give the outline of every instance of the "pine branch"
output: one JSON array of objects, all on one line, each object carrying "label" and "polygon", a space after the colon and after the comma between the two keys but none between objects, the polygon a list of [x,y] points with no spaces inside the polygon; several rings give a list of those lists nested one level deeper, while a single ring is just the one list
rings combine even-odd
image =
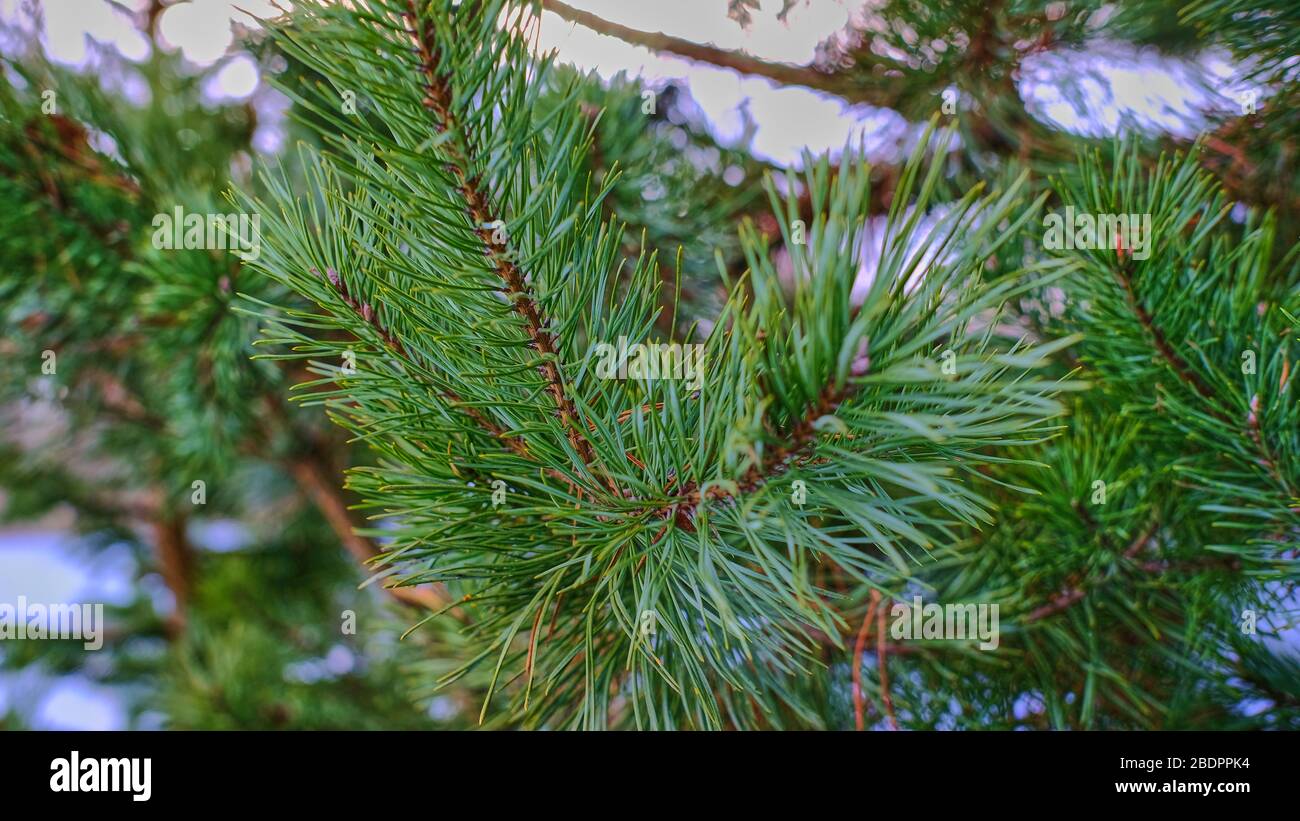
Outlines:
[{"label": "pine branch", "polygon": [[[1207,412],[1230,427],[1235,428],[1240,425],[1221,409],[1217,393],[1170,345],[1163,329],[1156,323],[1136,295],[1130,273],[1131,265],[1127,262],[1122,262],[1113,268],[1115,277],[1123,292],[1126,300],[1139,324],[1150,339],[1160,357],[1179,379],[1210,404]],[[1278,468],[1276,457],[1260,435],[1258,415],[1258,396],[1250,400],[1250,410],[1245,423],[1245,429],[1260,455],[1260,464],[1289,497],[1296,493]]]},{"label": "pine branch", "polygon": [[[1172,427],[1204,431],[1223,447],[1224,455],[1240,459],[1253,450],[1249,461],[1277,489],[1264,494],[1280,493],[1275,510],[1281,516],[1285,499],[1296,495],[1272,441],[1282,430],[1265,431],[1259,393],[1240,395],[1234,380],[1224,376],[1240,368],[1236,361],[1225,365],[1214,358],[1235,356],[1273,335],[1266,311],[1241,309],[1271,302],[1262,277],[1269,265],[1273,230],[1268,219],[1256,228],[1249,221],[1242,236],[1229,238],[1222,225],[1228,210],[1220,185],[1198,168],[1195,157],[1160,158],[1150,170],[1130,144],[1117,144],[1113,173],[1102,168],[1099,155],[1081,158],[1081,181],[1057,188],[1076,207],[1097,213],[1134,212],[1161,229],[1158,247],[1152,235],[1141,238],[1160,252],[1160,256],[1138,261],[1118,236],[1113,249],[1097,249],[1087,254],[1098,277],[1081,278],[1079,285],[1092,288],[1098,304],[1088,310],[1119,325],[1122,343],[1099,338],[1093,344],[1108,372],[1121,373],[1138,347],[1152,349],[1158,371],[1169,372],[1191,400],[1188,404],[1175,393],[1163,398],[1179,406],[1166,416]],[[1196,337],[1215,347],[1232,340],[1235,347],[1209,354]],[[1196,365],[1181,351],[1190,347],[1202,360]],[[1222,483],[1207,472],[1202,481],[1207,488]],[[1192,298],[1211,303],[1193,311],[1188,304]],[[1159,372],[1151,372],[1151,387],[1160,392]],[[1146,175],[1147,189],[1135,186],[1140,175]],[[1286,380],[1279,378],[1276,394],[1284,392]],[[1117,294],[1102,286],[1107,280],[1112,283]]]},{"label": "pine branch", "polygon": [[[1030,612],[1024,619],[1025,624],[1032,623],[1064,611],[1085,598],[1089,591],[1088,586],[1075,582],[1069,585],[1046,604]],[[1152,520],[1130,543],[1123,553],[1122,559],[1133,561],[1149,543],[1159,526],[1159,521]],[[1090,524],[1090,528],[1096,531],[1096,523],[1088,515],[1087,520]],[[1081,513],[1086,513],[1086,510],[1080,509]],[[1146,565],[1141,566],[1146,569]]]},{"label": "pine branch", "polygon": [[[523,319],[533,347],[542,357],[539,367],[563,425],[567,430],[570,444],[589,467],[595,459],[595,453],[583,433],[578,411],[566,390],[559,366],[559,355],[542,314],[523,273],[512,259],[512,253],[505,243],[494,239],[495,226],[501,225],[488,197],[475,180],[470,178],[468,158],[451,140],[443,145],[450,169],[458,183],[458,189],[465,201],[466,210],[484,247],[484,252],[496,273],[504,283],[506,296]],[[415,43],[425,84],[424,106],[434,115],[434,129],[439,133],[459,136],[471,147],[474,142],[473,135],[468,133],[458,124],[452,108],[452,91],[445,78],[439,74],[439,58],[428,21],[419,22],[417,0],[410,0],[406,17],[409,33]]]},{"label": "pine branch", "polygon": [[[370,539],[358,534],[358,523],[354,521],[343,491],[332,477],[339,473],[326,456],[328,449],[314,436],[300,429],[288,416],[278,397],[267,396],[262,398],[262,406],[278,428],[288,434],[298,455],[276,460],[276,464],[293,478],[301,491],[319,512],[344,548],[363,569],[369,571],[374,562],[383,556],[384,551]],[[413,607],[438,612],[446,610],[449,600],[444,587],[440,585],[417,587],[384,585],[385,592],[400,603]],[[264,457],[270,450],[271,444],[269,435],[264,438],[255,454]],[[466,614],[458,607],[449,611],[458,620],[466,620]],[[377,333],[386,334],[377,326]]]},{"label": "pine branch", "polygon": [[[996,316],[1007,299],[1069,273],[1067,264],[990,274],[988,257],[1011,239],[1038,203],[1021,212],[1022,179],[1004,193],[969,192],[923,234],[918,221],[941,181],[940,163],[926,167],[927,135],[898,179],[874,284],[859,307],[849,298],[866,257],[862,230],[871,170],[857,157],[806,162],[807,206],[769,191],[782,232],[807,207],[808,241],[786,242],[796,263],[796,293],[787,294],[759,236],[746,227],[739,240],[751,268],[701,345],[700,386],[600,373],[596,345],[651,342],[659,276],[643,258],[625,282],[618,277],[624,228],[598,222],[607,187],[583,196],[591,120],[580,112],[575,93],[524,42],[522,6],[371,0],[354,9],[308,3],[298,26],[275,35],[337,88],[353,88],[385,112],[380,118],[332,116],[329,93],[300,99],[329,122],[338,150],[309,161],[307,174],[327,207],[306,209],[288,181],[268,180],[272,203],[255,202],[268,230],[258,268],[324,310],[267,313],[283,357],[334,361],[348,351],[336,331],[373,341],[382,353],[345,379],[321,363],[313,399],[376,451],[376,464],[353,468],[348,482],[365,506],[392,523],[390,555],[408,583],[439,581],[472,598],[473,622],[465,633],[476,647],[447,680],[488,665],[491,678],[483,709],[504,689],[531,726],[603,726],[620,719],[660,726],[716,727],[740,721],[725,701],[744,692],[768,709],[808,709],[788,688],[819,652],[809,635],[840,635],[844,621],[817,596],[806,566],[832,562],[858,583],[908,573],[909,546],[923,552],[954,533],[954,522],[989,521],[991,504],[973,486],[993,450],[1035,440],[1058,412],[1059,380],[1029,376],[1060,343],[1034,348],[969,328],[976,317]],[[443,391],[489,413],[528,444],[529,458],[504,441],[492,449],[468,438],[482,431]],[[772,480],[797,475],[817,489],[817,512],[801,510]],[[597,467],[616,492],[591,492],[571,471]],[[959,375],[943,376],[933,358],[942,344],[960,353]],[[648,611],[671,640],[647,641],[638,626]],[[484,477],[509,484],[504,505]],[[413,53],[414,60],[372,60],[366,55]],[[422,401],[429,382],[441,387],[431,402]]]},{"label": "pine branch", "polygon": [[[721,485],[714,485],[703,491],[694,479],[686,484],[672,504],[659,509],[659,513],[671,513],[680,523],[683,516],[692,517],[697,507],[706,500],[720,501],[753,491],[787,471],[796,461],[807,455],[820,436],[814,424],[822,417],[833,414],[849,395],[847,388],[836,389],[828,384],[817,401],[791,429],[776,432],[773,438],[778,444],[768,452],[771,458],[764,458],[768,466],[758,463],[750,467],[736,482],[736,491]],[[859,375],[865,375],[864,369]]]},{"label": "pine branch", "polygon": [[[1131,276],[1129,263],[1121,262],[1114,270],[1114,275],[1137,321],[1150,338],[1160,356],[1179,378],[1203,398],[1212,402],[1216,400],[1215,392],[1188,364],[1170,345],[1163,330],[1156,324],[1135,293]],[[1118,254],[1123,261],[1122,250]]]},{"label": "pine branch", "polygon": [[[372,328],[379,337],[395,354],[409,361],[410,356],[399,338],[383,324],[377,313],[369,303],[363,303],[352,297],[338,273],[332,268],[326,268],[326,278],[345,305],[352,309],[356,317]],[[486,432],[508,446],[511,450],[526,458],[532,458],[523,440],[506,432],[475,407],[465,404],[463,399],[454,391],[430,386],[437,394],[451,405],[460,408]],[[317,269],[310,269],[314,275],[318,275]]]}]

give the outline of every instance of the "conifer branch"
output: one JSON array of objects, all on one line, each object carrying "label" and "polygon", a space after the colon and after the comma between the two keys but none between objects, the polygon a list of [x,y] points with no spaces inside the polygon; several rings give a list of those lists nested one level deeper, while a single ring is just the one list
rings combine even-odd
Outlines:
[{"label": "conifer branch", "polygon": [[[326,532],[398,602],[465,620],[465,629],[422,636],[416,687],[449,687],[448,701],[505,710],[492,724],[550,728],[1021,727],[1283,726],[1300,722],[1291,666],[1237,627],[1239,608],[1271,610],[1296,576],[1295,330],[1275,313],[1298,308],[1295,236],[1293,79],[1274,74],[1295,39],[1273,37],[1264,50],[1269,103],[1205,138],[1201,162],[1155,159],[1146,140],[1070,163],[1071,147],[1095,143],[1028,118],[1014,79],[1027,56],[1115,34],[1134,43],[1163,40],[1173,16],[1016,13],[1011,4],[886,4],[827,43],[815,61],[791,66],[662,33],[669,25],[630,28],[556,0],[303,0],[265,29],[288,70],[263,73],[294,101],[296,117],[318,136],[274,173],[243,177],[247,135],[179,102],[172,58],[158,50],[141,68],[154,98],[147,119],[64,70],[5,62],[28,82],[0,84],[0,187],[20,206],[0,213],[7,277],[0,281],[0,306],[15,327],[0,352],[28,372],[47,348],[60,358],[39,383],[75,432],[57,450],[3,436],[0,475],[20,511],[66,502],[90,525],[136,531],[192,625],[185,648],[208,660],[233,634],[206,612],[227,605],[190,574],[177,477],[279,474],[276,498],[222,493],[219,507],[280,550]],[[872,167],[854,150],[806,161],[759,186],[753,146],[728,147],[640,99],[641,83],[583,74],[534,49],[538,27],[575,24],[657,53],[924,118],[940,89],[960,146],[921,136],[910,159]],[[238,298],[229,258],[148,246],[148,217],[182,203],[202,212],[231,168],[245,209],[263,217],[262,253],[242,260]],[[943,635],[886,641],[888,604],[922,588],[947,607],[1000,602],[1020,629],[1002,629],[1002,652]],[[1044,178],[1087,213],[1153,217],[1151,256],[1037,241],[1033,220],[1046,199]],[[240,554],[202,559],[220,589],[257,584],[266,603],[325,605],[339,581],[334,562],[274,562]],[[1220,37],[1245,59],[1276,20],[1231,14],[1239,0],[1197,0],[1178,31],[1190,53]],[[624,372],[624,338],[650,350],[700,319],[700,377]],[[203,708],[254,716],[225,679],[169,675],[203,697]],[[123,492],[104,492],[104,472],[50,467],[104,456]],[[180,161],[165,149],[194,116],[199,143]],[[1124,495],[1099,508],[1078,493],[1099,478]],[[1274,705],[1249,717],[1240,710],[1240,681]],[[238,678],[284,667],[258,661],[216,672]],[[6,404],[31,397],[27,378],[4,382]],[[327,434],[306,421],[313,406],[348,435]],[[40,90],[56,88],[61,114],[38,114]],[[248,345],[261,322],[271,352],[248,360]],[[1033,718],[1005,708],[1028,692],[1038,696]],[[287,512],[310,508],[310,523],[278,532]],[[658,260],[681,241],[677,281]],[[1066,422],[1060,393],[1088,391]],[[332,367],[355,349],[369,367]],[[258,629],[262,614],[242,614],[234,626]],[[255,125],[253,107],[228,109]]]},{"label": "conifer branch", "polygon": [[1136,294],[1129,270],[1129,264],[1126,262],[1113,269],[1115,278],[1122,290],[1126,300],[1141,326],[1151,339],[1158,353],[1179,378],[1197,392],[1202,398],[1213,401],[1217,398],[1215,392],[1170,345],[1162,329],[1157,325]]},{"label": "conifer branch", "polygon": [[[1064,611],[1083,599],[1089,591],[1088,587],[1076,582],[1060,592],[1046,604],[1032,611],[1025,619],[1025,623],[1031,623]],[[1152,520],[1130,543],[1121,556],[1127,560],[1134,560],[1148,544],[1159,526],[1158,520]],[[1152,570],[1152,563],[1146,563],[1138,566],[1144,570]]]},{"label": "conifer branch", "polygon": [[[277,397],[269,395],[262,397],[262,408],[291,438],[299,455],[278,459],[275,464],[291,476],[301,492],[320,514],[346,551],[367,572],[371,564],[384,553],[372,540],[359,534],[345,498],[343,489],[332,478],[339,472],[325,456],[326,449],[317,438],[298,428],[288,416]],[[444,588],[439,584],[431,587],[383,586],[384,591],[398,602],[415,608],[438,611],[446,607],[448,603]],[[249,443],[246,449],[253,457],[263,457],[271,444],[267,439],[259,444]],[[458,608],[451,611],[455,618],[463,621],[466,615]]]},{"label": "conifer branch", "polygon": [[[1113,270],[1115,277],[1123,292],[1127,302],[1141,326],[1151,340],[1160,356],[1175,374],[1201,397],[1211,403],[1209,414],[1235,429],[1238,424],[1217,407],[1217,394],[1209,385],[1169,343],[1165,333],[1145,308],[1136,293],[1129,270],[1129,264],[1126,260]],[[1252,442],[1260,454],[1260,464],[1289,497],[1295,495],[1288,481],[1278,468],[1276,458],[1260,434],[1258,416],[1258,396],[1251,398],[1251,404],[1246,423],[1246,430]]]},{"label": "conifer branch", "polygon": [[[815,404],[811,406],[792,428],[777,432],[775,438],[781,442],[768,453],[770,457],[751,466],[736,483],[739,493],[748,493],[783,474],[801,457],[805,457],[819,438],[815,423],[824,416],[834,414],[849,395],[848,387],[837,389],[828,384]],[[704,500],[722,501],[734,495],[729,488],[715,485],[702,492],[698,482],[693,480],[686,484],[673,502],[660,508],[660,514],[673,510],[680,521],[683,515],[690,516]]]},{"label": "conifer branch", "polygon": [[[357,317],[370,326],[385,344],[401,358],[410,360],[410,355],[400,339],[382,323],[377,313],[369,303],[363,303],[351,296],[344,281],[333,268],[326,268],[326,278],[344,303],[354,312]],[[460,408],[486,432],[499,440],[518,455],[531,459],[525,441],[505,431],[474,406],[465,404],[463,399],[454,391],[430,386],[439,396],[453,406]],[[320,274],[313,268],[312,274]]]},{"label": "conifer branch", "polygon": [[[454,177],[475,231],[483,245],[483,252],[495,272],[505,285],[505,294],[524,321],[532,346],[543,358],[538,366],[572,447],[589,467],[595,460],[594,450],[582,431],[579,414],[573,400],[567,394],[559,365],[559,355],[540,308],[524,275],[512,258],[512,251],[505,242],[498,242],[493,234],[499,218],[478,181],[470,176],[470,158],[451,139],[442,148],[449,161],[448,167]],[[460,129],[452,107],[453,93],[447,81],[439,72],[439,58],[428,21],[421,21],[416,0],[409,0],[406,21],[417,51],[425,89],[423,104],[434,116],[434,129],[441,134],[459,135],[472,146],[472,136]]]}]

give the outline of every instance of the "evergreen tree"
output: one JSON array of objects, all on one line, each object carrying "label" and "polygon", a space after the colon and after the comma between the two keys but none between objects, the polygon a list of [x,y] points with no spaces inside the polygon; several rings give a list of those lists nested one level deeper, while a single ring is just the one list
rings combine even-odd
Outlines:
[{"label": "evergreen tree", "polygon": [[[404,693],[451,698],[465,724],[538,728],[1294,728],[1300,721],[1300,661],[1272,638],[1293,611],[1300,528],[1300,421],[1292,375],[1300,312],[1292,164],[1295,33],[1285,4],[1219,3],[880,3],[802,68],[619,25],[558,1],[374,0],[340,5],[309,0],[267,25],[264,60],[290,65],[277,78],[305,131],[302,147],[216,199],[248,137],[237,113],[190,158],[166,156],[167,138],[195,120],[161,104],[129,115],[82,77],[41,75],[30,58],[4,91],[4,193],[28,205],[6,216],[5,274],[0,295],[13,334],[8,357],[33,374],[44,350],[58,351],[62,405],[93,438],[92,451],[14,454],[5,486],[31,486],[32,507],[70,499],[98,534],[129,510],[95,475],[62,482],[94,452],[127,459],[124,485],[140,491],[166,576],[193,476],[248,493],[212,495],[226,515],[257,522],[280,495],[311,502],[301,524],[264,527],[267,559],[171,573],[200,624],[171,627],[167,712],[179,726],[362,726],[418,725],[402,698],[318,690],[284,714],[257,704],[260,668],[294,663],[269,635],[297,623],[316,652],[333,623],[342,568],[309,544],[333,539],[381,572],[408,626]],[[664,89],[650,108],[639,84],[560,67],[533,46],[544,11],[642,46],[897,111],[914,123],[898,163],[870,164],[859,146],[780,169],[712,139]],[[1133,125],[1115,140],[1074,136],[1035,117],[1017,87],[1031,57],[1086,48],[1105,36],[1185,55],[1226,46],[1268,95],[1259,109],[1205,112],[1204,136],[1183,145]],[[152,217],[174,207],[258,216],[258,252],[169,254],[154,247]],[[276,607],[247,628],[228,609],[250,590],[264,601],[310,572],[300,605]],[[86,90],[59,119],[36,114],[44,86]],[[950,635],[934,607],[958,608],[992,633]],[[87,126],[115,138],[118,159],[87,150]],[[771,10],[732,2],[739,25]]]}]

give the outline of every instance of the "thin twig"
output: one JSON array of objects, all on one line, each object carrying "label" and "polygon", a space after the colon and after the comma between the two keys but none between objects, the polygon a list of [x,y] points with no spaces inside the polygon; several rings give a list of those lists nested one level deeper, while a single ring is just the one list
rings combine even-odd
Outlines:
[{"label": "thin twig", "polygon": [[884,606],[879,608],[877,612],[877,658],[882,700],[892,729],[898,731],[898,725],[893,706],[890,690],[887,666],[888,646],[885,640],[885,618],[886,610],[890,607],[887,601]]},{"label": "thin twig", "polygon": [[[1064,611],[1085,597],[1088,591],[1087,586],[1081,583],[1076,582],[1069,585],[1046,604],[1032,611],[1024,620],[1027,624]],[[1159,519],[1153,519],[1130,543],[1122,555],[1126,560],[1135,560],[1154,535],[1159,526]],[[1144,570],[1150,570],[1150,563],[1138,566]]]},{"label": "thin twig", "polygon": [[857,636],[854,650],[852,676],[852,693],[854,708],[856,730],[861,731],[865,729],[864,716],[864,700],[861,683],[861,672],[863,657],[866,641],[869,635],[874,614],[881,598],[878,590],[872,590],[870,604]]},{"label": "thin twig", "polygon": [[894,105],[897,97],[897,79],[880,77],[877,85],[868,85],[855,78],[844,76],[814,67],[767,61],[739,52],[699,43],[658,32],[643,31],[610,21],[557,0],[543,0],[543,8],[570,22],[578,24],[604,35],[616,37],[630,44],[735,71],[742,74],[761,77],[780,83],[796,85],[836,95],[852,102],[884,107]]}]

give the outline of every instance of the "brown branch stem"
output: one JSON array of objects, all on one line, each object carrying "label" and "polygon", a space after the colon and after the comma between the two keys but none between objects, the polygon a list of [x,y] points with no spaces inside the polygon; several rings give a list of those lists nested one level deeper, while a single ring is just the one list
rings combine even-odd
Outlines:
[{"label": "brown branch stem", "polygon": [[[848,395],[848,387],[836,389],[828,385],[816,403],[809,407],[793,428],[781,434],[782,443],[769,451],[768,468],[760,460],[750,467],[736,483],[737,493],[750,492],[787,471],[797,458],[806,453],[807,449],[816,442],[818,433],[814,425],[818,419],[835,411]],[[692,529],[691,516],[699,505],[706,500],[719,501],[732,497],[733,493],[729,488],[714,485],[705,491],[693,480],[683,486],[678,496],[669,504],[660,508],[657,512],[687,529]],[[652,545],[658,542],[667,531],[667,523],[652,540]]]},{"label": "brown branch stem", "polygon": [[[478,181],[470,176],[470,156],[453,140],[448,140],[442,147],[476,233],[482,242],[485,256],[499,278],[504,282],[506,296],[523,320],[533,348],[541,355],[539,368],[571,445],[585,464],[590,465],[596,460],[594,450],[583,433],[576,405],[566,391],[558,363],[559,354],[531,288],[504,241],[498,241],[493,225],[499,224],[496,213]],[[416,0],[411,0],[406,18],[418,55],[425,85],[424,107],[433,115],[435,130],[443,134],[460,130],[452,107],[453,93],[446,80],[438,72],[440,58],[433,43],[432,33],[427,24],[420,20]]]},{"label": "brown branch stem", "polygon": [[191,597],[194,561],[193,553],[186,536],[186,520],[183,515],[162,513],[151,523],[160,572],[175,601],[175,609],[167,620],[166,627],[168,635],[175,637],[183,631],[186,619],[186,613]]},{"label": "brown branch stem", "polygon": [[880,591],[872,590],[870,604],[856,638],[853,657],[852,682],[852,695],[855,719],[855,726],[858,731],[865,730],[864,713],[864,698],[861,685],[861,669],[866,642],[870,633],[874,615],[880,600]]},{"label": "brown branch stem", "polygon": [[[382,553],[372,541],[357,534],[342,491],[328,478],[331,472],[322,459],[312,454],[288,461],[286,466],[298,485],[313,502],[347,551],[360,565],[367,566]],[[444,592],[428,587],[384,587],[387,593],[402,604],[437,611],[449,603]],[[458,608],[450,612],[459,620],[465,616]]]},{"label": "brown branch stem", "polygon": [[[412,365],[416,364],[399,338],[383,324],[374,308],[368,303],[363,303],[352,297],[340,275],[333,268],[327,268],[325,276],[342,301],[364,322],[370,326],[389,349]],[[464,400],[454,391],[429,385],[441,398],[464,412],[489,434],[498,439],[520,456],[531,458],[525,442],[520,438],[507,432],[476,408],[463,404]],[[316,269],[310,269],[313,274],[320,275]]]},{"label": "brown branch stem", "polygon": [[556,0],[543,0],[543,8],[554,13],[566,21],[583,26],[601,34],[617,38],[633,45],[734,71],[746,75],[765,78],[781,84],[797,85],[839,96],[851,102],[889,108],[896,100],[895,81],[877,87],[865,85],[837,74],[814,67],[767,61],[746,54],[688,40],[663,33],[638,30],[606,19]]},{"label": "brown branch stem", "polygon": [[[1024,620],[1027,624],[1064,611],[1084,598],[1088,592],[1088,587],[1080,582],[1076,582],[1069,585],[1046,604],[1032,611]],[[1159,526],[1159,521],[1153,519],[1130,543],[1121,556],[1128,560],[1135,560],[1151,540]],[[1142,570],[1150,572],[1154,563],[1147,562],[1138,566]],[[1086,520],[1092,521],[1089,515]]]}]

